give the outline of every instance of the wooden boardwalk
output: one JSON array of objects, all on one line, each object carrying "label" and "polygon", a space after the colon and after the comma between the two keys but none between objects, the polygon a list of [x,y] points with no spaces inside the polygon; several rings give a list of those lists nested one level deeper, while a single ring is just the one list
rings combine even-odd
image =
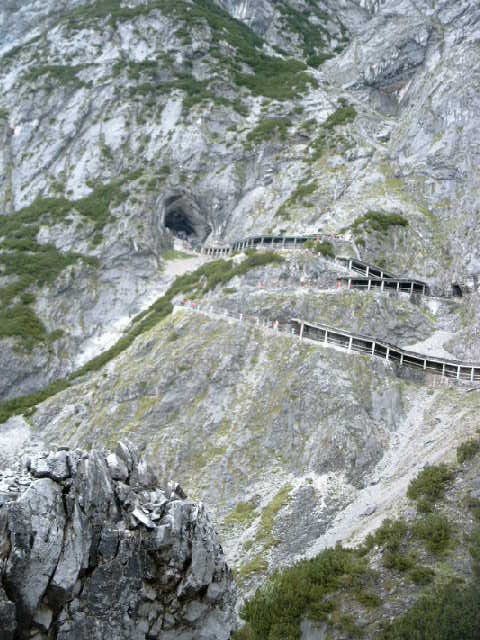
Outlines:
[{"label": "wooden boardwalk", "polygon": [[321,241],[327,238],[319,234],[310,234],[308,235],[263,235],[251,236],[246,238],[224,246],[214,246],[210,247],[206,246],[201,246],[201,253],[205,255],[218,256],[229,255],[238,251],[242,251],[253,248],[297,249],[302,249],[305,243],[309,241]]},{"label": "wooden boardwalk", "polygon": [[[430,289],[427,283],[419,280],[399,277],[377,266],[372,265],[355,258],[339,258],[334,261],[352,272],[360,273],[363,277],[339,277],[336,284],[340,288],[371,290],[376,289],[383,291],[393,291],[429,295]],[[304,249],[305,244],[310,241],[319,242],[333,240],[320,234],[311,234],[309,235],[262,235],[252,236],[221,247],[214,247],[202,246],[200,250],[202,254],[214,257],[221,257],[230,255],[235,252],[250,249],[266,249],[287,250]]]},{"label": "wooden boardwalk", "polygon": [[301,338],[306,338],[320,342],[324,344],[339,347],[349,352],[357,352],[381,358],[399,365],[421,370],[446,378],[453,378],[459,380],[480,381],[480,364],[427,356],[419,353],[408,351],[385,341],[331,327],[327,325],[314,323],[299,319],[291,319],[291,325],[295,333]]},{"label": "wooden boardwalk", "polygon": [[358,353],[372,357],[376,357],[396,365],[409,368],[446,379],[471,382],[480,381],[480,363],[473,363],[434,357],[406,350],[388,342],[360,334],[353,333],[319,323],[314,323],[301,319],[293,318],[287,323],[282,323],[244,314],[234,314],[216,311],[200,304],[185,301],[175,305],[219,320],[228,319],[253,324],[274,334],[284,333],[296,336],[300,339],[307,339],[316,342],[325,347],[339,348],[348,353]]}]

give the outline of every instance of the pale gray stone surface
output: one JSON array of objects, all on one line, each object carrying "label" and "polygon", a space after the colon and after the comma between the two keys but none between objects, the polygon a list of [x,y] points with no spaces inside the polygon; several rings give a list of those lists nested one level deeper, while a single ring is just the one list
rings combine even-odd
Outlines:
[{"label": "pale gray stone surface", "polygon": [[[235,622],[233,613],[236,597],[235,585],[207,513],[202,505],[178,499],[169,500],[161,490],[152,487],[153,473],[130,445],[120,443],[115,454],[97,451],[66,450],[31,456],[29,472],[19,464],[13,469],[0,469],[0,482],[13,474],[22,489],[0,505],[0,634],[2,640],[31,637],[48,638],[55,629],[56,638],[79,640],[113,638],[117,640],[181,637],[187,640],[226,640]],[[127,461],[123,484],[107,461],[113,457]]]}]

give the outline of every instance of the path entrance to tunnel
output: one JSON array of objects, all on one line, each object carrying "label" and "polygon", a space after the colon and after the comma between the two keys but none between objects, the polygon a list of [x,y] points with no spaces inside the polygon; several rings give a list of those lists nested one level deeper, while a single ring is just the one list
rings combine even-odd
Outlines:
[{"label": "path entrance to tunnel", "polygon": [[199,206],[192,197],[184,193],[175,193],[166,198],[164,206],[165,210],[164,217],[164,225],[176,237],[196,243],[203,243],[212,231],[212,227],[207,221]]}]

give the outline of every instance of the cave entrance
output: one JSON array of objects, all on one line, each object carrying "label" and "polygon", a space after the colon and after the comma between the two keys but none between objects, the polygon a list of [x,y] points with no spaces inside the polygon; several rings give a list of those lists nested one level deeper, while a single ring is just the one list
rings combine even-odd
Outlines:
[{"label": "cave entrance", "polygon": [[165,227],[169,229],[172,234],[178,238],[195,243],[203,243],[212,230],[211,227],[202,214],[199,207],[192,198],[184,194],[175,194],[166,199],[165,204],[165,212],[164,223]]},{"label": "cave entrance", "polygon": [[454,283],[453,285],[452,283],[452,293],[454,297],[463,297],[463,293],[462,288],[459,284]]}]

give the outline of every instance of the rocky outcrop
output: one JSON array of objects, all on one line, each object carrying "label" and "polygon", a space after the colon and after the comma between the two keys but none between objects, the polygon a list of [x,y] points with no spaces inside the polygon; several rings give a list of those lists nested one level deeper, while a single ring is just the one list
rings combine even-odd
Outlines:
[{"label": "rocky outcrop", "polygon": [[17,469],[3,469],[0,474],[0,637],[4,640],[16,638],[98,639],[133,640],[148,638],[195,640],[227,640],[233,625],[233,611],[236,594],[232,576],[204,506],[188,501],[179,485],[172,485],[165,491],[159,489],[151,469],[128,444],[120,443],[114,453],[60,449],[54,452],[24,457]]}]

